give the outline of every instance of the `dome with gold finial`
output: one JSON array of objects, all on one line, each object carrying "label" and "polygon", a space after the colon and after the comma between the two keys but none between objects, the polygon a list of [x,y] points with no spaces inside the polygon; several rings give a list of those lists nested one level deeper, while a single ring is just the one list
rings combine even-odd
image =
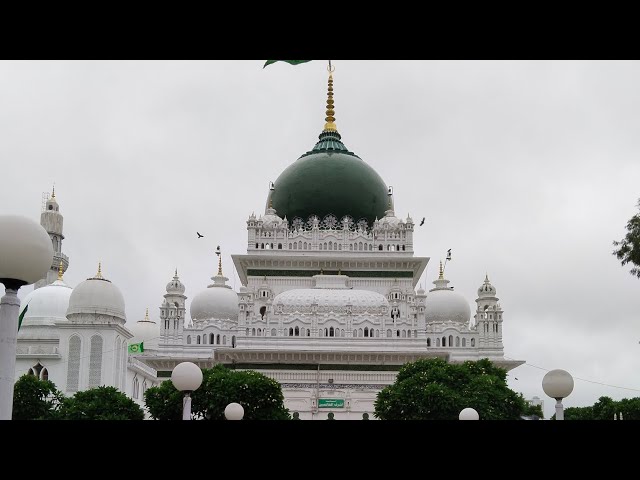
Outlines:
[{"label": "dome with gold finial", "polygon": [[134,336],[129,340],[129,344],[144,342],[144,350],[157,348],[158,342],[160,335],[160,329],[159,324],[149,318],[149,311],[147,307],[145,317],[134,324],[130,329]]},{"label": "dome with gold finial", "polygon": [[73,289],[64,282],[62,276],[62,270],[63,266],[61,261],[59,266],[58,275],[58,279],[54,282],[48,285],[30,292],[21,302],[20,315],[26,310],[21,327],[19,336],[26,334],[24,328],[30,325],[53,325],[57,322],[63,321],[67,321],[66,315],[71,294]]},{"label": "dome with gold finial", "polygon": [[347,215],[356,222],[364,219],[371,228],[375,219],[384,217],[388,204],[388,190],[386,184],[376,171],[355,154],[346,148],[336,127],[333,94],[333,76],[330,72],[329,79],[326,123],[323,131],[319,136],[319,140],[313,148],[284,170],[275,181],[269,198],[278,215],[283,218],[288,218],[289,222],[295,223],[297,218],[306,223],[309,218],[315,216],[322,220],[332,215],[339,221]]},{"label": "dome with gold finial", "polygon": [[82,282],[74,288],[71,294],[67,314],[68,321],[83,320],[79,316],[88,314],[94,316],[94,320],[108,322],[114,320],[119,323],[124,323],[126,320],[124,299],[118,287],[102,276],[101,265],[99,262],[97,274]]},{"label": "dome with gold finial", "polygon": [[453,288],[448,286],[449,280],[445,279],[442,264],[440,261],[440,269],[438,279],[432,282],[437,286],[430,290],[427,296],[425,304],[425,316],[427,323],[439,323],[452,322],[463,325],[468,325],[471,315],[471,308],[464,296],[457,292],[453,291]]},{"label": "dome with gold finial", "polygon": [[191,303],[190,310],[191,320],[208,320],[212,319],[227,320],[237,320],[239,312],[239,298],[236,292],[226,283],[229,279],[223,275],[221,259],[221,254],[219,254],[217,275],[210,278],[215,282],[207,287],[208,288],[196,294]]}]

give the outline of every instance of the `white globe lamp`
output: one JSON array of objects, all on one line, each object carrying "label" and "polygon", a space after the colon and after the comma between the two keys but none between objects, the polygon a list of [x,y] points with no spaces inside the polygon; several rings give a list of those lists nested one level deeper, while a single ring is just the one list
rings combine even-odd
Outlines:
[{"label": "white globe lamp", "polygon": [[242,420],[244,415],[244,408],[238,403],[233,402],[228,405],[225,409],[224,413],[226,420]]},{"label": "white globe lamp", "polygon": [[545,393],[556,400],[556,420],[564,420],[564,415],[562,399],[570,395],[574,387],[574,381],[571,375],[567,371],[560,369],[556,369],[548,372],[544,377],[542,382],[542,386]]},{"label": "white globe lamp", "polygon": [[45,277],[53,262],[53,248],[51,238],[43,227],[29,218],[13,215],[0,215],[0,281],[5,287],[5,294],[0,301],[0,420],[10,420],[12,416],[17,334],[20,303],[17,293],[21,286],[32,284]]},{"label": "white globe lamp", "polygon": [[201,385],[203,380],[203,375],[201,369],[195,364],[191,362],[183,362],[174,367],[172,373],[171,380],[176,389],[184,392],[183,409],[183,420],[191,420],[191,392],[198,389]]},{"label": "white globe lamp", "polygon": [[465,408],[460,412],[459,416],[459,420],[479,420],[479,415],[477,411],[475,409],[471,408]]}]

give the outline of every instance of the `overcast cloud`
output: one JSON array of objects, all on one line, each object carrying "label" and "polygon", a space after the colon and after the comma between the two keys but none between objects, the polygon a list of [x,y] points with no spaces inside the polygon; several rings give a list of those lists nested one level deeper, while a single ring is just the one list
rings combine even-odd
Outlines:
[{"label": "overcast cloud", "polygon": [[[603,394],[616,398],[640,396],[640,282],[611,255],[612,241],[621,239],[640,195],[640,62],[389,61],[334,61],[336,123],[346,146],[374,168],[394,190],[396,214],[428,219],[415,233],[415,255],[432,257],[423,281],[431,289],[439,261],[450,247],[454,256],[446,271],[452,285],[475,306],[476,291],[488,273],[503,307],[505,355],[545,369],[564,368],[576,377],[574,392],[564,402],[566,406],[591,405]],[[207,285],[216,270],[215,246],[222,245],[224,270],[237,290],[241,286],[229,256],[246,252],[246,219],[252,212],[263,213],[269,181],[314,145],[324,124],[326,61],[298,65],[276,64],[262,70],[263,60],[247,61],[0,62],[0,214],[22,214],[39,221],[42,194],[54,183],[64,222],[63,252],[71,258],[65,281],[73,287],[94,274],[101,260],[103,274],[124,292],[128,324],[143,319],[146,306],[157,321],[165,287],[177,267],[190,299]],[[509,386],[525,395],[544,398],[546,416],[553,414],[553,402],[540,388],[545,371],[525,364],[509,373]],[[633,389],[629,390],[598,385],[577,378]],[[19,290],[23,299],[31,286]],[[196,229],[206,236],[197,240]]]}]

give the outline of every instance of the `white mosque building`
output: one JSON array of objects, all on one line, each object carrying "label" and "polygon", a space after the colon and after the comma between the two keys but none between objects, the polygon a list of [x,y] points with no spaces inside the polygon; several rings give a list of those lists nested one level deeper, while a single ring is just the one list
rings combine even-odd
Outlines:
[{"label": "white mosque building", "polygon": [[[277,380],[282,386],[286,407],[304,419],[326,419],[330,411],[338,419],[361,419],[366,412],[372,419],[377,392],[393,382],[402,364],[422,358],[438,357],[454,362],[487,358],[508,371],[525,362],[505,359],[502,340],[503,313],[494,289],[487,276],[478,289],[473,319],[469,302],[444,279],[442,264],[429,292],[417,286],[430,258],[414,256],[414,220],[395,216],[393,191],[367,163],[346,148],[336,127],[333,106],[333,80],[330,74],[326,123],[316,145],[285,169],[269,189],[263,215],[247,217],[247,253],[231,255],[242,285],[236,293],[222,272],[221,251],[214,283],[199,282],[187,316],[185,287],[176,273],[167,285],[157,318],[153,313],[137,323],[126,322],[124,298],[118,287],[103,276],[99,265],[97,273],[73,288],[62,280],[70,259],[61,252],[63,219],[54,191],[44,206],[40,221],[52,238],[55,256],[50,271],[22,301],[22,309],[29,305],[18,336],[16,378],[27,373],[52,380],[66,395],[101,385],[114,385],[143,406],[143,391],[169,378],[172,370],[179,362],[191,361],[204,368],[221,362],[233,369],[253,369]],[[127,345],[144,341],[144,352],[129,355]]]}]

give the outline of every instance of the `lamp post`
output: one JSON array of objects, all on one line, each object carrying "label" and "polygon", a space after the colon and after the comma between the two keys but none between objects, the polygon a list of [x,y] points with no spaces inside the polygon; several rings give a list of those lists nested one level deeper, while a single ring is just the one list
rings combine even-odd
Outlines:
[{"label": "lamp post", "polygon": [[183,420],[191,420],[191,392],[199,388],[203,380],[203,375],[201,369],[195,364],[191,362],[182,362],[175,367],[172,372],[171,380],[177,390],[184,392],[183,407]]},{"label": "lamp post", "polygon": [[460,412],[459,416],[459,420],[479,420],[479,415],[477,411],[475,409],[471,408],[465,408]]},{"label": "lamp post", "polygon": [[543,378],[542,385],[544,392],[549,396],[556,399],[556,420],[564,420],[564,415],[562,399],[568,396],[573,391],[574,383],[572,376],[564,370],[556,369],[548,372]]},{"label": "lamp post", "polygon": [[244,415],[244,411],[243,406],[238,403],[234,402],[227,405],[224,412],[225,418],[228,420],[242,420]]},{"label": "lamp post", "polygon": [[51,239],[43,227],[29,218],[13,215],[1,215],[0,220],[0,281],[5,287],[5,294],[0,301],[0,420],[10,420],[12,416],[13,396],[15,377],[16,349],[20,301],[17,295],[18,290],[22,286],[34,283],[44,277],[53,263],[53,248]]}]

